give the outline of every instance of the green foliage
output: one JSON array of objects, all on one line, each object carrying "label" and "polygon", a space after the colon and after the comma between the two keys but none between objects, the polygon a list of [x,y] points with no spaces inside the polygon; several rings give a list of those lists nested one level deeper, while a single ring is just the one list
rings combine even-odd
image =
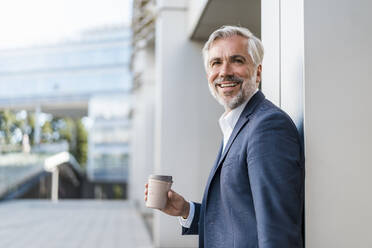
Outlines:
[{"label": "green foliage", "polygon": [[123,188],[119,185],[116,184],[112,186],[113,193],[114,195],[114,199],[123,199],[124,197],[124,193]]},{"label": "green foliage", "polygon": [[25,120],[17,119],[15,114],[12,112],[8,110],[3,110],[5,111],[0,111],[0,127],[1,143],[4,144],[15,144],[21,140],[21,135],[18,135],[21,133],[24,128],[25,124]]},{"label": "green foliage", "polygon": [[[45,122],[41,128],[41,143],[50,143],[59,142],[63,140],[67,141],[69,145],[69,151],[76,159],[80,165],[85,166],[87,161],[88,143],[88,134],[81,120],[82,119],[62,118],[57,118],[55,117],[50,120],[45,121]],[[18,118],[16,113],[8,110],[5,110],[0,112],[0,145],[16,145],[20,146],[22,142],[22,138],[23,134],[28,134],[31,145],[34,145],[35,121],[35,113],[28,113],[21,118]]]},{"label": "green foliage", "polygon": [[51,139],[52,141],[52,137],[53,131],[51,121],[46,121],[42,127],[41,129],[42,133],[41,142],[46,143],[48,143]]},{"label": "green foliage", "polygon": [[10,143],[11,135],[11,128],[12,120],[15,119],[15,116],[13,117],[10,111],[6,110],[0,112],[0,126],[2,137],[2,143],[8,144]]},{"label": "green foliage", "polygon": [[29,137],[30,145],[34,145],[34,141],[35,125],[35,114],[33,113],[28,113],[27,116],[27,120],[26,118],[27,123],[26,130],[27,128],[26,133],[28,133]]},{"label": "green foliage", "polygon": [[68,141],[69,147],[69,152],[74,156],[81,166],[85,166],[87,161],[88,143],[88,135],[87,131],[80,118],[76,120],[69,118],[60,119],[54,121],[60,121],[60,126],[63,126],[59,130],[60,139]]},{"label": "green foliage", "polygon": [[63,118],[62,121],[63,123],[61,128],[59,129],[60,139],[65,140],[69,143],[71,150],[74,146],[74,141],[73,139],[75,131],[75,125],[74,121],[70,118]]},{"label": "green foliage", "polygon": [[76,158],[80,165],[85,166],[87,161],[88,143],[88,134],[86,129],[81,120],[82,119],[80,119],[76,121],[76,147],[74,151],[73,152],[74,157]]}]

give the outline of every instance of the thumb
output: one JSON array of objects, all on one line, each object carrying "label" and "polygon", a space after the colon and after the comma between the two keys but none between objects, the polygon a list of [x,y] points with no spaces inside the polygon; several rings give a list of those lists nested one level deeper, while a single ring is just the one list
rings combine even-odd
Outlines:
[{"label": "thumb", "polygon": [[169,190],[168,193],[168,198],[171,199],[172,199],[172,198],[174,195],[172,190]]}]

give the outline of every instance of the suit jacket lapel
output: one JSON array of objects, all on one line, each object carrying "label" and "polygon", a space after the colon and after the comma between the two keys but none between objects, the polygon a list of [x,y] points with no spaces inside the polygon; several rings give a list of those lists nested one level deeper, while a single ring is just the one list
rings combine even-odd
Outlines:
[{"label": "suit jacket lapel", "polygon": [[249,117],[253,112],[258,104],[265,98],[262,92],[258,91],[251,99],[247,104],[239,118],[238,121],[235,126],[226,146],[221,157],[220,158],[219,165],[223,162],[230,148],[236,137],[245,124],[249,121]]},{"label": "suit jacket lapel", "polygon": [[222,153],[223,145],[222,143],[217,159],[209,177],[207,182],[206,189],[204,196],[203,201],[206,201],[207,199],[210,184],[216,172],[223,162],[232,144],[242,128],[249,121],[249,117],[254,111],[258,104],[262,102],[265,98],[264,94],[260,91],[258,91],[249,101],[243,111],[239,118],[237,123],[234,128],[233,131],[225,148]]},{"label": "suit jacket lapel", "polygon": [[231,146],[237,135],[245,124],[249,121],[249,117],[242,114],[239,118],[237,123],[236,124],[230,137],[227,144],[219,161],[219,165],[223,162]]}]

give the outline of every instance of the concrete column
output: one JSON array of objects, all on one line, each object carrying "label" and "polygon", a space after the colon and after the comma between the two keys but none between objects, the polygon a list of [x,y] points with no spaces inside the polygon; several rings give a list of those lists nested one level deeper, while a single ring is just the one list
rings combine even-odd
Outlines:
[{"label": "concrete column", "polygon": [[348,0],[311,0],[304,3],[305,58],[305,134],[307,163],[306,180],[306,248],[331,247],[343,248],[356,247],[363,248],[372,247],[371,225],[372,221],[372,199],[371,194],[372,182],[371,178],[372,172],[371,160],[372,132],[371,68],[372,48],[371,16],[372,2],[365,0],[358,1]]},{"label": "concrete column", "polygon": [[303,97],[304,93],[304,75],[303,71],[304,63],[303,4],[303,0],[282,0],[278,1],[270,0],[262,0],[262,39],[265,50],[265,56],[263,64],[263,75],[262,90],[268,98],[283,109],[291,116],[301,133],[303,132],[303,117],[304,101]]},{"label": "concrete column", "polygon": [[135,93],[135,102],[133,114],[131,146],[132,150],[130,168],[130,186],[129,197],[135,204],[142,213],[152,213],[151,209],[146,208],[144,202],[144,185],[147,181],[148,176],[154,171],[154,150],[155,106],[155,80],[154,76],[155,70],[155,65],[154,48],[152,44],[140,50],[136,54],[135,64],[134,68],[135,72],[139,71],[141,75],[139,81],[141,82],[141,86]]},{"label": "concrete column", "polygon": [[261,31],[261,35],[265,53],[263,62],[263,66],[261,88],[266,97],[278,106],[280,106],[280,88],[281,78],[280,69],[281,71],[280,57],[280,1],[276,0],[261,0],[261,25],[262,23]]},{"label": "concrete column", "polygon": [[52,176],[51,199],[54,202],[58,202],[58,198],[59,184],[59,168],[57,167],[55,167],[52,172]]},{"label": "concrete column", "polygon": [[303,132],[304,90],[303,92],[304,85],[304,57],[303,10],[303,0],[280,0],[280,14],[281,18],[280,39],[281,48],[280,53],[280,71],[281,80],[280,87],[281,103],[280,107],[290,115],[301,133]]},{"label": "concrete column", "polygon": [[[200,202],[209,172],[215,159],[222,136],[219,129],[217,121],[223,110],[215,101],[209,93],[201,55],[202,43],[191,42],[188,37],[188,29],[186,1],[168,0],[170,1],[158,1],[158,7],[159,11],[156,23],[156,86],[155,137],[155,173],[170,174],[174,179],[173,189],[183,195],[186,199]],[[181,236],[181,228],[176,217],[167,216],[159,211],[154,211],[154,242],[156,247],[198,247],[197,236]]]}]

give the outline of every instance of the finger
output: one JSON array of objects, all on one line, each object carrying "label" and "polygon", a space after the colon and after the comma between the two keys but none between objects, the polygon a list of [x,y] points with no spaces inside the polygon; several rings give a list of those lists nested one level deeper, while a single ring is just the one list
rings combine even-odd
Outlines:
[{"label": "finger", "polygon": [[147,197],[148,194],[148,190],[146,188],[144,192]]},{"label": "finger", "polygon": [[146,183],[145,186],[145,188],[148,188],[148,183]]},{"label": "finger", "polygon": [[147,196],[146,197],[145,195],[144,200],[147,201]]},{"label": "finger", "polygon": [[174,195],[172,190],[169,190],[168,193],[168,198],[171,199]]}]

